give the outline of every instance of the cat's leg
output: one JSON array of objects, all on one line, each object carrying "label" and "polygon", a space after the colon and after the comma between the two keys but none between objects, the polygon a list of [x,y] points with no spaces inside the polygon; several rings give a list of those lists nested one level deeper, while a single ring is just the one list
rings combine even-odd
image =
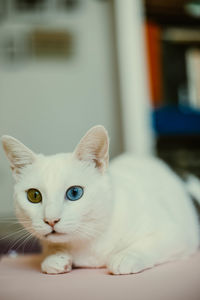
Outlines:
[{"label": "cat's leg", "polygon": [[112,256],[107,264],[107,268],[110,273],[113,274],[117,275],[122,274],[128,274],[137,273],[146,269],[150,268],[154,266],[153,260],[148,255],[144,255],[144,253],[128,249],[129,250],[122,251]]},{"label": "cat's leg", "polygon": [[44,259],[41,265],[41,269],[43,273],[52,274],[60,274],[70,272],[72,268],[72,257],[65,248],[57,245],[51,244],[53,245],[44,245],[43,247],[43,251]]},{"label": "cat's leg", "polygon": [[182,247],[177,246],[173,239],[165,241],[157,236],[152,236],[152,237],[144,239],[136,245],[135,244],[128,247],[123,247],[123,250],[118,251],[111,255],[108,261],[107,266],[108,269],[111,274],[128,274],[137,273],[149,268],[151,268],[157,264],[171,260],[176,257],[180,255],[179,251]]}]

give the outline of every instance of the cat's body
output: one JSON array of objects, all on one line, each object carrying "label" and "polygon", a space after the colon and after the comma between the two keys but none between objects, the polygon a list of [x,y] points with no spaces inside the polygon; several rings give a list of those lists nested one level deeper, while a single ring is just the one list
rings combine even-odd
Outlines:
[{"label": "cat's body", "polygon": [[[72,265],[80,267],[107,267],[112,274],[126,274],[138,272],[163,262],[186,257],[198,249],[200,241],[200,235],[198,217],[185,184],[162,162],[155,158],[134,157],[134,155],[124,154],[113,160],[106,172],[108,160],[108,140],[106,132],[100,125],[89,131],[82,140],[73,154],[63,154],[47,157],[35,155],[17,141],[8,137],[3,138],[4,148],[9,158],[16,179],[15,192],[16,209],[19,219],[26,218],[25,227],[31,227],[30,231],[40,238],[43,244],[45,257],[42,266],[43,272],[52,273],[61,273],[70,271]],[[77,201],[71,201],[64,199],[65,191],[72,186],[83,187],[84,193]],[[38,203],[32,203],[27,200],[26,191],[31,188],[36,188],[42,193],[42,201]],[[200,195],[198,186],[199,182],[195,179],[190,186],[194,185],[196,195]],[[23,154],[27,151],[24,163],[19,157],[18,152]]]},{"label": "cat's body", "polygon": [[[97,267],[108,266],[113,273],[120,273],[120,261],[124,257],[126,257],[125,253],[135,256],[138,266],[132,265],[132,257],[124,268],[125,273],[137,272],[145,268],[153,267],[153,265],[178,258],[186,257],[196,251],[199,245],[200,236],[199,227],[197,216],[189,195],[182,181],[159,159],[139,157],[129,154],[125,154],[112,161],[108,170],[109,191],[112,196],[109,200],[112,204],[111,208],[112,212],[109,217],[109,221],[101,236],[97,236],[97,239],[90,243],[77,248],[72,248],[73,262],[75,266]],[[119,263],[111,262],[115,258]]]}]

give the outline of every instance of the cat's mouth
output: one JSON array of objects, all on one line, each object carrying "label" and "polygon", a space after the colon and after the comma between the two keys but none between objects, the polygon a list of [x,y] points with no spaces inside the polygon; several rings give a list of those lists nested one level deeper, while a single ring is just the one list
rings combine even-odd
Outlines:
[{"label": "cat's mouth", "polygon": [[61,233],[54,230],[51,231],[51,232],[45,235],[45,237],[52,236],[52,235],[57,236],[65,235],[65,233]]}]

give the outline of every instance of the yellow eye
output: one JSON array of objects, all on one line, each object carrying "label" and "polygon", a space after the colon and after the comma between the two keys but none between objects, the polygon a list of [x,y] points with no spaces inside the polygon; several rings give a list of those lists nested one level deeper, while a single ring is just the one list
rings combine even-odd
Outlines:
[{"label": "yellow eye", "polygon": [[38,203],[42,201],[42,196],[39,190],[35,189],[31,188],[33,189],[29,189],[27,192],[27,197],[30,202],[34,203]]}]

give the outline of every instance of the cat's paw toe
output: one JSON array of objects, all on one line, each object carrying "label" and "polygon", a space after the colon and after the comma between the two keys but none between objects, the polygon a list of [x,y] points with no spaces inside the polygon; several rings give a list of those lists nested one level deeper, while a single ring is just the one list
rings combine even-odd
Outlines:
[{"label": "cat's paw toe", "polygon": [[72,263],[71,259],[67,256],[63,255],[52,255],[50,256],[49,256],[42,262],[41,267],[43,273],[52,274],[60,274],[70,272],[72,268]]},{"label": "cat's paw toe", "polygon": [[140,255],[132,254],[125,255],[121,254],[118,254],[111,259],[107,267],[109,272],[112,274],[116,275],[127,274],[131,274],[140,272],[150,267],[150,265],[141,257],[138,256]]}]

